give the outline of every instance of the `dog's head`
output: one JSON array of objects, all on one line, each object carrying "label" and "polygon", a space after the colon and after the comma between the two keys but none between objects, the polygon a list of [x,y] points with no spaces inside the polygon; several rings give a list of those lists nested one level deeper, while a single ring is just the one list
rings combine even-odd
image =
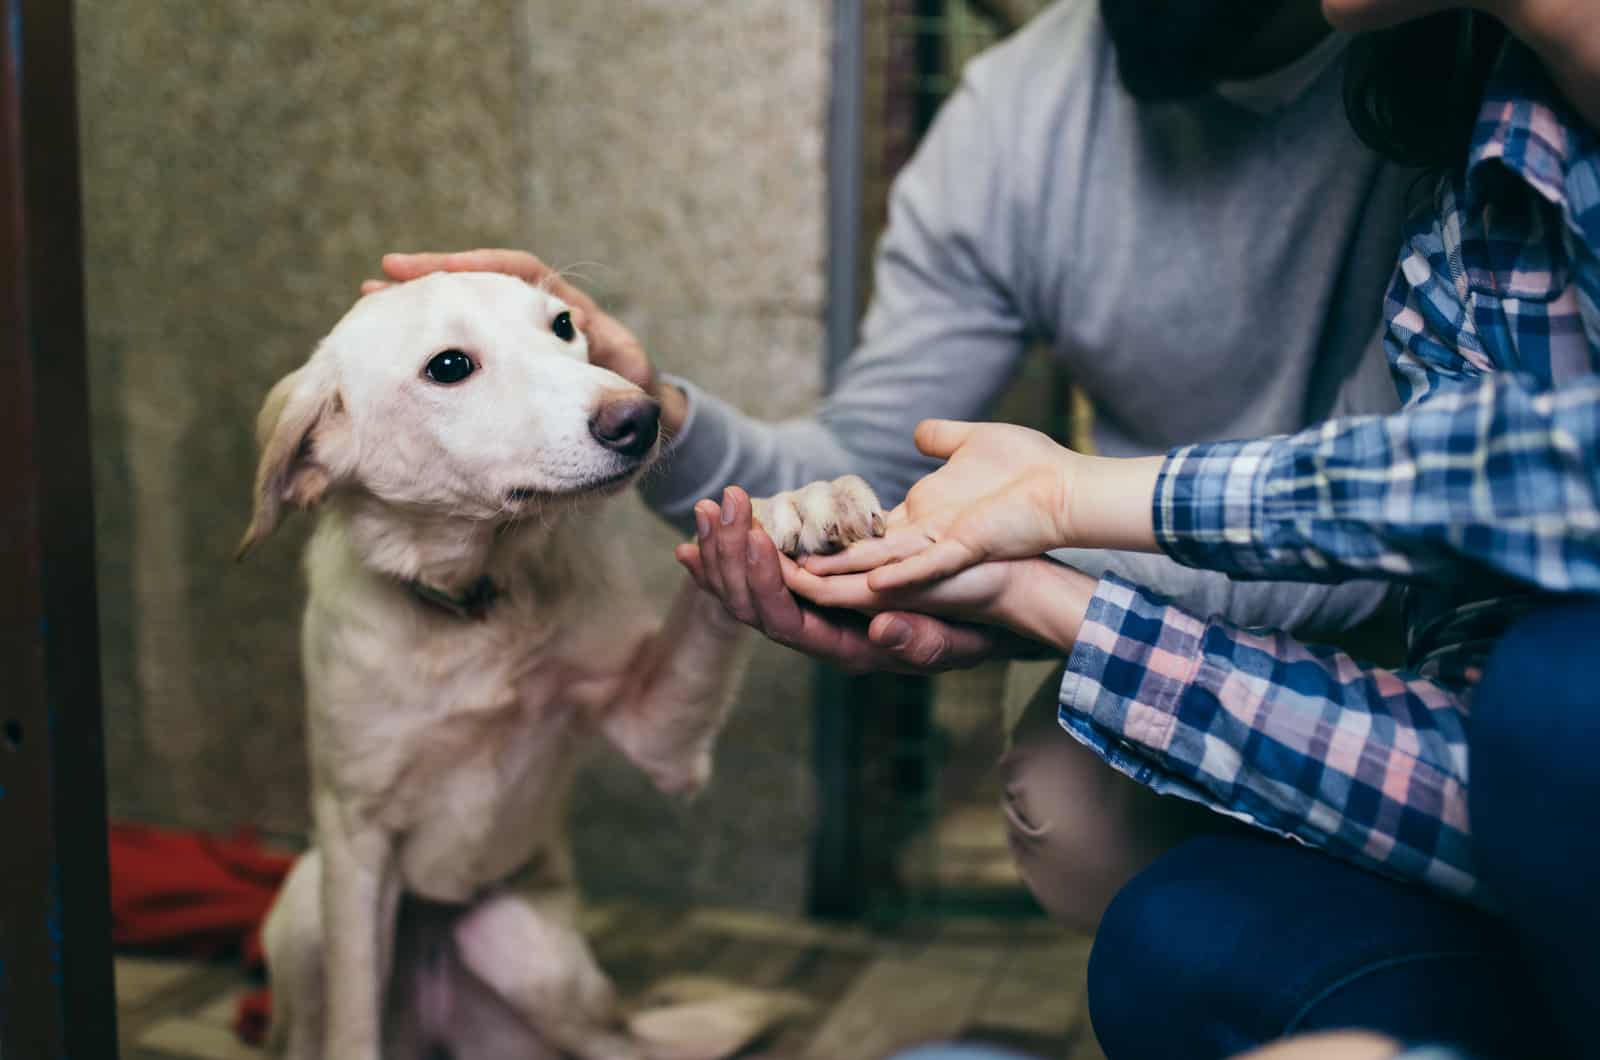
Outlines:
[{"label": "dog's head", "polygon": [[543,506],[620,490],[643,470],[656,453],[659,407],[646,393],[616,374],[587,362],[587,345],[580,313],[543,290],[506,275],[442,272],[361,298],[319,346],[307,363],[274,386],[260,413],[257,431],[262,453],[256,479],[254,516],[239,548],[242,556],[276,528],[285,507],[309,509],[334,490],[359,490],[390,504],[424,512],[483,521],[508,520]]}]

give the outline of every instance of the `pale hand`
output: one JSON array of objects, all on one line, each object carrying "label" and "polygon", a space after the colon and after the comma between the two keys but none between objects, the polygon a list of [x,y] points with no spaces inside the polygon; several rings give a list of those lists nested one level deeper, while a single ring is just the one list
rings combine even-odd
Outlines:
[{"label": "pale hand", "polygon": [[1152,551],[1156,548],[1149,511],[1162,458],[1116,460],[1087,456],[1059,446],[1042,433],[1014,425],[930,420],[919,425],[915,438],[919,451],[947,461],[912,487],[904,504],[890,513],[884,537],[857,543],[840,555],[807,559],[806,570],[825,575],[871,571],[867,583],[876,592],[904,588],[946,578],[985,561],[1033,558],[1060,547],[1118,548]]},{"label": "pale hand", "polygon": [[919,451],[947,462],[912,486],[903,504],[889,514],[887,533],[881,538],[859,543],[839,555],[808,559],[806,569],[817,574],[841,574],[875,570],[869,584],[876,590],[900,588],[947,576],[990,558],[1019,558],[1043,554],[1061,536],[1060,515],[1065,508],[1075,453],[1060,447],[1040,432],[1009,424],[927,420],[918,425],[914,439]]},{"label": "pale hand", "polygon": [[818,607],[853,610],[868,614],[914,612],[972,624],[1006,629],[1027,643],[1048,645],[1063,653],[1072,650],[1097,584],[1096,580],[1050,559],[1040,558],[983,562],[929,584],[881,591],[870,586],[868,573],[842,574],[822,577],[790,562],[782,567],[786,585],[795,595]]},{"label": "pale hand", "polygon": [[820,576],[786,558],[781,567],[785,583],[796,595],[820,607],[851,610],[870,615],[888,611],[911,611],[985,625],[1005,625],[1010,605],[1018,587],[1017,578],[1026,574],[1030,564],[1051,562],[1047,560],[992,561],[969,566],[956,574],[921,585],[879,591],[869,584],[869,572]]},{"label": "pale hand", "polygon": [[678,545],[675,554],[702,590],[716,597],[736,620],[753,627],[771,640],[851,672],[888,671],[925,674],[974,666],[989,659],[1035,654],[1040,646],[1003,629],[951,621],[908,611],[884,610],[868,618],[845,611],[819,609],[794,596],[784,582],[784,572],[798,569],[780,552],[767,532],[754,522],[751,501],[744,491],[730,486],[719,502],[705,500],[696,505],[697,540]]}]

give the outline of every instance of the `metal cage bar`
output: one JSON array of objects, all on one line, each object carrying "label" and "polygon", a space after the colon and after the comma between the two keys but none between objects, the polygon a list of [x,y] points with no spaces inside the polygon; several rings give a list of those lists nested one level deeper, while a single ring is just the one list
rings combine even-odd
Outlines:
[{"label": "metal cage bar", "polygon": [[[872,249],[886,220],[889,185],[933,122],[967,59],[1022,25],[1043,6],[1042,0],[833,0],[832,89],[828,111],[828,250],[824,344],[824,384],[834,386],[840,366],[853,350],[871,282]],[[814,764],[818,787],[818,821],[812,866],[811,909],[820,916],[867,916],[886,921],[949,910],[1004,911],[1029,904],[1009,895],[923,894],[902,879],[899,855],[905,842],[939,815],[943,742],[933,719],[934,686],[930,680],[889,675],[850,677],[823,666],[817,668],[814,683]],[[1068,382],[1047,359],[1030,358],[1022,368],[1031,391],[1051,394],[1053,408],[1039,425],[1064,438],[1070,426]]]}]

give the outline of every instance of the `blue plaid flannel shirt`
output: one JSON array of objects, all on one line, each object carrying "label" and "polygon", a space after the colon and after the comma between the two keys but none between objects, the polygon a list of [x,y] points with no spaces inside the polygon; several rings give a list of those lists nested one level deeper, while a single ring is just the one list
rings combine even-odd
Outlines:
[{"label": "blue plaid flannel shirt", "polygon": [[1370,666],[1336,650],[1194,616],[1114,576],[1102,579],[1062,682],[1059,714],[1063,727],[1134,779],[1381,871],[1482,901],[1472,863],[1466,807],[1468,769],[1464,724],[1482,658],[1508,624],[1552,592],[1600,592],[1600,142],[1566,107],[1530,52],[1512,45],[1499,60],[1479,115],[1466,168],[1439,184],[1431,210],[1412,223],[1385,303],[1386,347],[1405,408],[1392,416],[1338,419],[1293,436],[1185,447],[1168,454],[1152,509],[1158,541],[1178,561],[1243,576],[1314,580],[1381,575],[1407,581],[1408,663],[1399,671]]}]

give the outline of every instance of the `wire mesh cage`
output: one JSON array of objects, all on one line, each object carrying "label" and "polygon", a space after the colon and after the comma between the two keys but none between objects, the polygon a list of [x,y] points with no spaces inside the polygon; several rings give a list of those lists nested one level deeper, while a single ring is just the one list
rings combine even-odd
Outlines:
[{"label": "wire mesh cage", "polygon": [[[1038,911],[1012,869],[1000,815],[997,762],[1005,741],[999,706],[1005,681],[1003,665],[932,680],[883,675],[849,678],[824,670],[819,681],[816,744],[823,810],[813,885],[814,911],[893,922],[969,913],[1028,915]],[[886,223],[890,189],[973,57],[1018,29],[1049,0],[839,0],[836,7],[835,94],[831,136],[830,354],[835,366],[853,344],[860,315],[870,297],[873,251]],[[1073,389],[1051,359],[1036,351],[1028,356],[995,416],[1039,428],[1064,441],[1073,436]]]}]

